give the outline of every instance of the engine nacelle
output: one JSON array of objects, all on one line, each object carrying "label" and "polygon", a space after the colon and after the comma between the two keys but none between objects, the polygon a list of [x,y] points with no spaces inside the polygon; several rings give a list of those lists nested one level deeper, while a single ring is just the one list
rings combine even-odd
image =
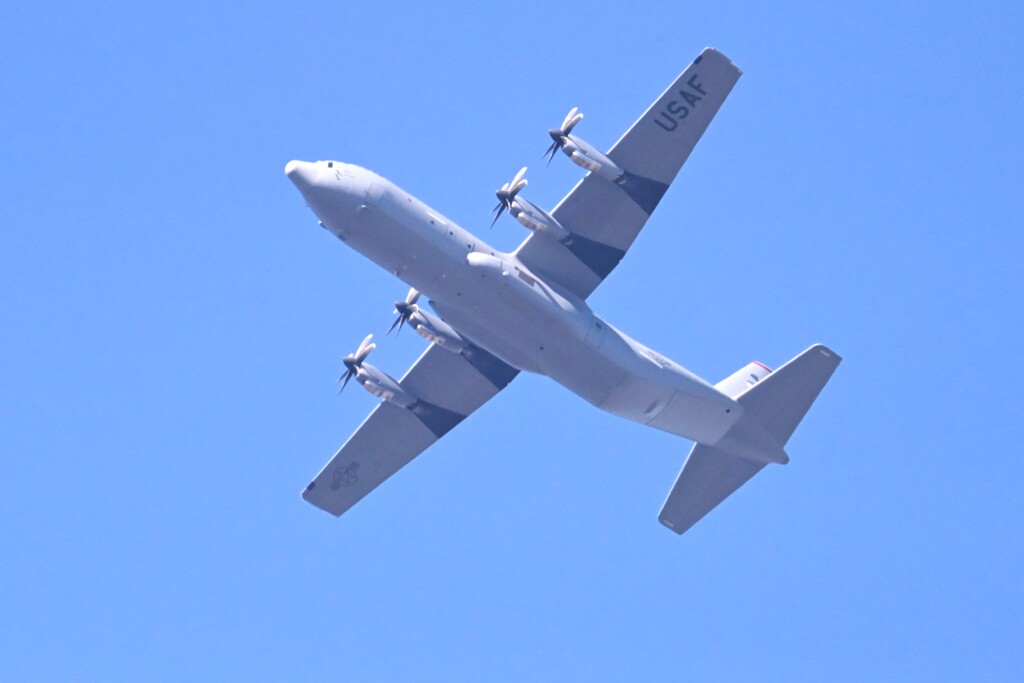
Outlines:
[{"label": "engine nacelle", "polygon": [[416,310],[409,319],[409,323],[420,336],[437,345],[457,353],[461,352],[469,348],[469,343],[457,332],[445,322],[417,306]]},{"label": "engine nacelle", "polygon": [[355,379],[365,390],[377,397],[407,408],[416,403],[417,399],[402,388],[399,382],[374,366],[364,362],[356,369]]},{"label": "engine nacelle", "polygon": [[558,240],[565,240],[572,234],[549,214],[543,210],[524,199],[517,197],[509,211],[513,217],[525,227],[535,232],[546,234]]},{"label": "engine nacelle", "polygon": [[575,164],[608,180],[614,182],[624,175],[625,171],[619,167],[606,156],[584,140],[572,135],[566,135],[561,149]]}]

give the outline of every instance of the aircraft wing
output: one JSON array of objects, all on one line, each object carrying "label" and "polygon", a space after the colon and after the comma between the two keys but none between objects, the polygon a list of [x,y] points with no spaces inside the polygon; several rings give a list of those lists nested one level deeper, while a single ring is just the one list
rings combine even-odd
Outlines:
[{"label": "aircraft wing", "polygon": [[386,401],[380,403],[301,494],[304,499],[337,517],[342,514],[504,388],[520,372],[487,352],[475,347],[460,355],[432,344],[421,356],[400,381],[402,387],[418,398],[418,402],[408,409]]},{"label": "aircraft wing", "polygon": [[560,285],[585,299],[617,265],[635,239],[740,76],[740,71],[724,54],[707,47],[631,127],[606,155],[627,173],[613,183],[590,172],[562,200],[550,214],[574,236],[566,245],[541,234],[532,234],[515,253],[523,263],[546,281]]}]

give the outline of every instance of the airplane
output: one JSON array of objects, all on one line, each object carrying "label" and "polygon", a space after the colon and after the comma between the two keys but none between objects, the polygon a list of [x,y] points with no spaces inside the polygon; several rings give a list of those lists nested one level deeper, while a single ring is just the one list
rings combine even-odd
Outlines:
[{"label": "airplane", "polygon": [[[546,375],[601,410],[695,442],[659,514],[661,524],[681,535],[769,463],[787,464],[786,443],[841,361],[840,355],[817,343],[774,371],[754,361],[714,385],[612,326],[588,307],[587,298],[619,264],[742,73],[723,53],[707,47],[607,152],[601,152],[574,133],[584,114],[572,108],[559,127],[549,131],[548,163],[560,152],[587,173],[550,212],[520,196],[527,185],[524,168],[498,190],[494,222],[506,212],[531,232],[514,252],[503,253],[378,174],[354,165],[335,161],[289,161],[284,170],[327,231],[413,288],[396,304],[393,328],[411,327],[431,344],[400,380],[366,362],[375,346],[370,335],[345,359],[342,388],[352,379],[381,401],[301,494],[306,501],[338,517],[511,383],[521,371]],[[425,294],[431,310],[419,304]]]}]

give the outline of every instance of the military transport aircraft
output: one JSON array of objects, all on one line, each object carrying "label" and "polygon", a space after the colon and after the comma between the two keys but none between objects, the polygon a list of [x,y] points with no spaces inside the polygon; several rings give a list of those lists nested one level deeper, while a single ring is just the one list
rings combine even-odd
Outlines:
[{"label": "military transport aircraft", "polygon": [[[495,220],[505,211],[532,232],[513,254],[500,252],[384,178],[364,168],[336,161],[290,161],[284,170],[328,231],[412,287],[405,299],[395,304],[398,316],[391,328],[407,325],[432,343],[399,381],[366,362],[375,345],[368,336],[345,361],[344,384],[353,379],[382,401],[302,493],[307,502],[339,516],[526,371],[546,375],[604,411],[696,441],[659,515],[661,523],[678,533],[684,532],[769,463],[787,463],[786,442],[840,362],[840,357],[824,346],[814,345],[775,371],[756,361],[713,385],[615,328],[590,309],[585,300],[622,259],[742,73],[726,56],[710,47],[699,55],[607,153],[602,153],[572,132],[584,116],[573,108],[559,128],[550,130],[549,157],[562,153],[588,172],[552,211],[545,211],[520,195],[527,185],[524,168],[498,190]],[[423,292],[432,311],[419,304]]]}]

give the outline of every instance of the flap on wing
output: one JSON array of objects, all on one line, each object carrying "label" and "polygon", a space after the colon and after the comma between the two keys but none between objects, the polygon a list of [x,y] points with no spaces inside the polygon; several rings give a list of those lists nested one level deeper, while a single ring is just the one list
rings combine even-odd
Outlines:
[{"label": "flap on wing", "polygon": [[337,516],[342,514],[496,394],[517,375],[518,371],[481,349],[472,348],[465,356],[431,345],[402,378],[401,384],[420,400],[409,409],[387,402],[380,403],[302,493],[302,497],[314,505]]},{"label": "flap on wing", "polygon": [[563,287],[585,299],[622,259],[742,73],[729,59],[715,49],[707,48],[698,57],[627,131],[608,153],[609,158],[627,173],[614,183],[591,173],[579,182],[551,213],[573,236],[564,244],[543,235],[530,235],[515,254],[528,267],[547,281]]}]

